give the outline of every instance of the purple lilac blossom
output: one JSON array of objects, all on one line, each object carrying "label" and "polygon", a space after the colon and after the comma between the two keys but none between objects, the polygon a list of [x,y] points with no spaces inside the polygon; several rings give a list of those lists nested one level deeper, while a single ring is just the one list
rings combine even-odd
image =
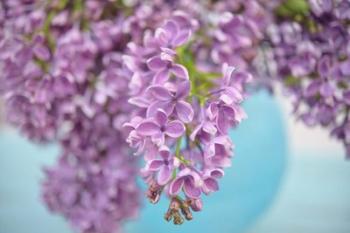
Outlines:
[{"label": "purple lilac blossom", "polygon": [[338,139],[345,146],[347,157],[350,156],[349,112],[350,106],[349,98],[350,88],[350,28],[349,24],[350,16],[350,2],[346,0],[329,1],[327,0],[310,0],[305,2],[304,11],[295,12],[293,9],[289,9],[290,14],[286,15],[281,11],[277,10],[278,23],[271,25],[268,30],[268,33],[277,69],[277,76],[293,99],[294,111],[298,119],[301,119],[307,126],[321,126],[327,128],[332,136]]},{"label": "purple lilac blossom", "polygon": [[130,150],[125,141],[122,125],[126,120],[131,109],[127,102],[128,72],[122,67],[122,53],[125,48],[128,35],[122,32],[121,20],[123,16],[115,9],[116,16],[111,17],[103,11],[106,7],[111,7],[112,1],[63,1],[11,1],[2,3],[5,20],[0,22],[3,26],[0,30],[0,68],[2,72],[0,79],[1,93],[6,100],[7,120],[17,127],[32,140],[40,143],[51,142],[59,143],[62,153],[57,164],[51,168],[46,168],[46,177],[43,183],[43,199],[51,211],[61,214],[66,217],[73,227],[80,232],[97,232],[101,233],[120,232],[123,221],[136,217],[139,209],[139,189],[136,185],[137,164],[134,158],[130,157]]},{"label": "purple lilac blossom", "polygon": [[[170,206],[164,218],[168,221],[173,220],[174,224],[181,224],[185,220],[192,220],[191,209],[198,212],[202,207],[201,197],[202,193],[207,195],[218,190],[218,179],[222,177],[224,173],[223,169],[230,166],[233,153],[233,144],[228,134],[229,129],[239,124],[246,116],[240,105],[244,98],[244,85],[251,79],[251,75],[244,71],[239,71],[225,63],[222,68],[222,73],[212,77],[204,73],[197,73],[194,61],[184,61],[183,56],[191,52],[190,41],[193,28],[189,26],[193,21],[191,17],[182,12],[176,12],[174,16],[165,21],[163,25],[155,30],[154,35],[146,37],[143,45],[137,46],[133,43],[129,44],[129,55],[124,56],[125,62],[130,70],[137,79],[130,87],[131,96],[129,102],[135,106],[134,117],[124,125],[129,134],[128,141],[131,146],[137,149],[137,154],[144,154],[145,167],[141,170],[149,187],[147,195],[152,203],[157,203],[163,193],[170,198]],[[198,89],[194,88],[199,78],[202,83],[209,86]]]}]

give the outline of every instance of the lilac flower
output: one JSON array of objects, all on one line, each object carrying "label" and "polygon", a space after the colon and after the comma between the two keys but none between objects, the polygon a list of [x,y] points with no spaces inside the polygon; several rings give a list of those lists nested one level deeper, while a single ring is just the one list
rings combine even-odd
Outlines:
[{"label": "lilac flower", "polygon": [[147,61],[147,64],[149,68],[157,73],[154,78],[154,83],[157,84],[166,82],[168,80],[171,73],[175,75],[175,76],[186,80],[190,79],[187,71],[185,67],[179,64],[175,64],[174,65],[172,56],[166,53],[167,52],[162,52],[162,54],[151,58]]},{"label": "lilac flower", "polygon": [[148,170],[153,171],[159,171],[157,178],[157,183],[162,186],[166,184],[170,181],[172,174],[172,173],[174,166],[174,160],[171,155],[170,152],[169,148],[165,146],[161,146],[159,150],[160,150],[159,153],[161,157],[161,160],[157,159],[155,159],[149,162],[148,166]]},{"label": "lilac flower", "polygon": [[162,109],[169,115],[175,112],[179,119],[185,123],[190,122],[193,118],[194,113],[192,108],[190,104],[185,101],[185,98],[188,97],[190,90],[190,84],[187,80],[179,83],[176,89],[176,91],[172,92],[167,88],[159,85],[150,86],[147,91],[157,100],[149,106],[147,110],[147,115],[152,116],[156,109]]},{"label": "lilac flower", "polygon": [[212,169],[214,170],[210,170],[206,171],[203,177],[203,180],[202,191],[207,194],[217,191],[219,188],[217,180],[218,179],[224,176],[224,173],[222,169]]},{"label": "lilac flower", "polygon": [[187,168],[186,168],[182,170],[177,174],[177,178],[172,181],[169,188],[169,193],[172,195],[177,195],[181,190],[183,188],[185,194],[190,198],[199,198],[199,197],[201,193],[200,187],[201,187],[203,182],[201,178],[196,172],[192,171]]},{"label": "lilac flower", "polygon": [[167,48],[173,48],[178,47],[186,43],[189,39],[191,35],[191,30],[178,28],[179,27],[178,23],[172,20],[168,20],[163,27],[159,28],[155,31],[155,37],[159,43],[160,47]]},{"label": "lilac flower", "polygon": [[[183,44],[174,40],[181,25],[185,28],[196,29],[190,19],[179,13],[167,20],[165,26],[156,30],[153,37],[146,35],[143,46],[137,47],[133,44],[129,44],[131,51],[125,60],[133,77],[137,77],[137,85],[131,85],[131,95],[129,101],[137,107],[135,111],[137,122],[133,120],[125,125],[129,132],[128,143],[137,149],[139,153],[143,153],[146,165],[142,172],[149,187],[146,195],[152,203],[157,203],[163,191],[170,199],[169,208],[164,217],[168,221],[173,220],[174,224],[180,224],[184,221],[183,217],[187,220],[193,219],[190,209],[197,211],[202,209],[201,195],[210,193],[219,190],[218,179],[223,176],[222,169],[231,165],[233,145],[228,135],[228,130],[238,124],[246,116],[240,106],[244,98],[244,85],[251,80],[250,74],[244,71],[239,71],[228,65],[222,66],[223,74],[213,77],[198,68],[195,60],[186,60],[196,48],[177,47]],[[185,199],[179,198],[182,191],[185,195]],[[188,75],[188,69],[192,72]],[[151,145],[148,149],[146,145]],[[158,146],[158,151],[154,149]]]},{"label": "lilac flower", "polygon": [[136,128],[136,131],[139,135],[144,136],[151,136],[153,140],[157,142],[159,145],[163,145],[165,140],[165,135],[166,135],[173,138],[177,138],[181,136],[184,132],[185,130],[183,123],[177,120],[171,121],[169,121],[167,115],[163,110],[159,109],[158,109],[156,114],[155,115],[154,119],[150,119],[142,121]]}]

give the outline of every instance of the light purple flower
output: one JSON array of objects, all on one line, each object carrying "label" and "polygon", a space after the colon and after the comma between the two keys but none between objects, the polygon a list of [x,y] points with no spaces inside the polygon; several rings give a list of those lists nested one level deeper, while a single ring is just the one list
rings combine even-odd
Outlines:
[{"label": "light purple flower", "polygon": [[163,146],[160,147],[159,152],[161,159],[155,159],[150,161],[147,166],[148,170],[153,171],[158,171],[157,182],[158,184],[162,186],[168,183],[172,177],[172,173],[174,168],[174,160],[168,147],[167,147],[163,145]]},{"label": "light purple flower", "polygon": [[170,121],[169,122],[167,114],[163,111],[164,110],[158,109],[154,117],[147,119],[143,121],[136,127],[136,131],[138,135],[145,136],[151,136],[154,141],[159,145],[163,145],[165,141],[165,136],[168,136],[173,138],[177,138],[181,136],[185,132],[185,128],[182,122],[177,120]]},{"label": "light purple flower", "polygon": [[201,187],[203,182],[200,176],[195,172],[187,168],[186,168],[182,170],[177,174],[177,178],[172,181],[169,188],[169,193],[172,195],[176,195],[183,189],[184,193],[190,198],[197,198],[200,196],[201,192],[200,186]]},{"label": "light purple flower", "polygon": [[151,116],[155,113],[158,108],[162,109],[169,115],[175,112],[179,119],[185,123],[189,122],[193,119],[194,113],[192,106],[184,100],[189,96],[190,90],[190,83],[187,81],[183,81],[177,85],[176,91],[172,92],[167,88],[159,85],[154,85],[148,88],[148,92],[156,99],[147,109],[147,116]]}]

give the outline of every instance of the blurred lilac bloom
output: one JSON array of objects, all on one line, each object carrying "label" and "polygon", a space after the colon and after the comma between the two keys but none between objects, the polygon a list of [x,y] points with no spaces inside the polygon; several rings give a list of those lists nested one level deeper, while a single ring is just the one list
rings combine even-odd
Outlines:
[{"label": "blurred lilac bloom", "polygon": [[167,48],[172,48],[181,46],[185,44],[189,39],[191,35],[191,30],[178,28],[180,27],[179,26],[176,22],[172,20],[168,20],[163,27],[157,29],[155,33],[155,37],[158,41],[160,45],[160,47]]}]

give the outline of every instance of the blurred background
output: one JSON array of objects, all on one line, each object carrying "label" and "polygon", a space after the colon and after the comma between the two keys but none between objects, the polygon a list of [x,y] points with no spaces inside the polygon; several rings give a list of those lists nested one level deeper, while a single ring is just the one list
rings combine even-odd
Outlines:
[{"label": "blurred background", "polygon": [[[204,211],[194,214],[194,220],[179,227],[165,222],[162,217],[167,208],[165,201],[153,206],[144,201],[144,207],[137,221],[126,224],[124,231],[149,233],[166,232],[215,232],[232,233],[237,232],[260,233],[300,232],[311,233],[346,233],[350,232],[350,161],[345,160],[342,146],[329,138],[326,132],[320,129],[308,129],[302,123],[296,122],[290,115],[291,108],[287,99],[283,97],[273,98],[263,91],[249,99],[245,105],[249,118],[236,130],[231,135],[236,145],[236,151],[233,165],[227,172],[225,177],[220,183],[220,191],[204,200]],[[2,115],[0,118],[0,233],[68,233],[73,232],[62,217],[49,213],[40,199],[40,183],[43,176],[41,168],[54,163],[59,150],[55,145],[43,147],[31,144],[14,130],[4,124]]]}]

